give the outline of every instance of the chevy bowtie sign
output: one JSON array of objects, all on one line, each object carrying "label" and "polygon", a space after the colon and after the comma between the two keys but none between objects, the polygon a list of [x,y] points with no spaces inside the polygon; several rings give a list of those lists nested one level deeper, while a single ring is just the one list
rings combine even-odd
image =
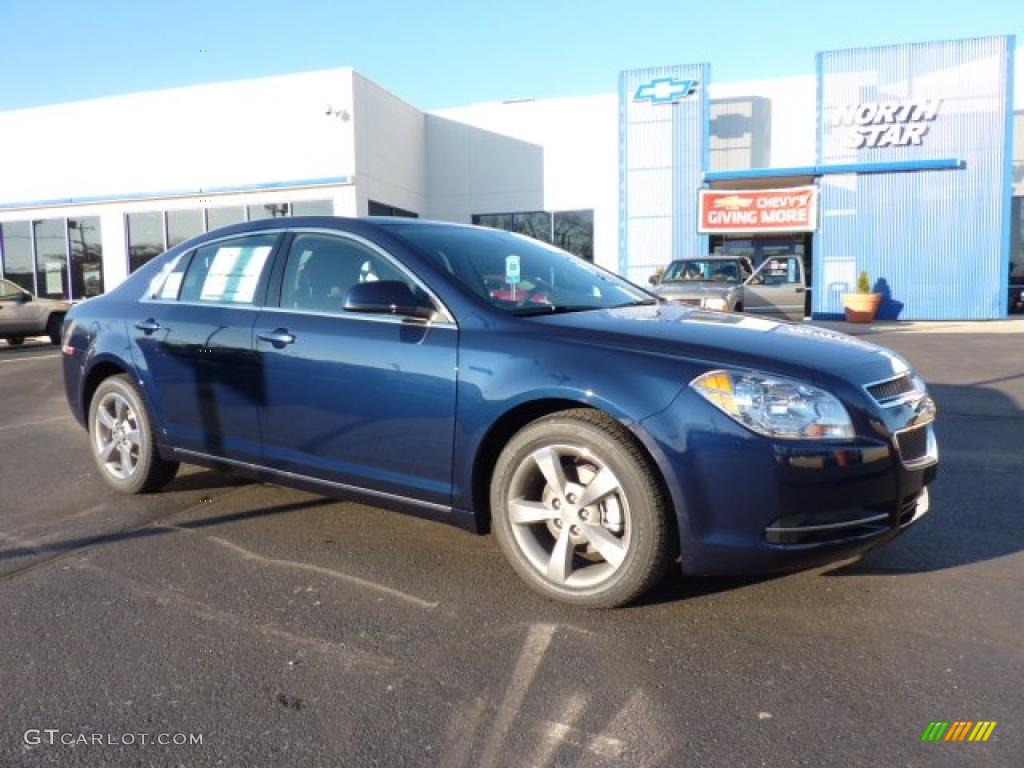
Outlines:
[{"label": "chevy bowtie sign", "polygon": [[925,99],[915,101],[880,103],[873,102],[849,105],[833,111],[830,116],[830,125],[841,134],[843,144],[850,149],[868,149],[890,147],[921,146],[929,128],[929,124],[936,120],[942,103],[941,99]]},{"label": "chevy bowtie sign", "polygon": [[800,232],[815,231],[817,222],[817,187],[812,185],[782,189],[729,191],[704,189],[699,192],[698,232],[703,233],[747,233],[781,231]]},{"label": "chevy bowtie sign", "polygon": [[641,84],[634,93],[633,100],[637,102],[648,101],[653,104],[666,104],[675,102],[686,98],[695,92],[697,84],[695,80],[678,79],[671,77],[655,78],[646,83]]}]

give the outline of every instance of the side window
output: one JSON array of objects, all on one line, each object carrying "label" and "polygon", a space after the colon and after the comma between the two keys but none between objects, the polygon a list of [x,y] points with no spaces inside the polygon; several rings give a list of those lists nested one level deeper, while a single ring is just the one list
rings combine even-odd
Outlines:
[{"label": "side window", "polygon": [[181,301],[233,304],[253,304],[260,278],[276,240],[277,235],[259,235],[224,241],[197,248],[182,281],[179,297]]},{"label": "side window", "polygon": [[0,280],[0,300],[12,300],[18,297],[23,292],[14,284],[5,280]]},{"label": "side window", "polygon": [[285,267],[280,304],[282,308],[324,312],[343,312],[344,297],[350,288],[358,283],[382,280],[399,280],[407,283],[414,292],[419,292],[417,287],[377,252],[359,243],[346,238],[317,234],[299,234],[293,240]]},{"label": "side window", "polygon": [[763,264],[758,274],[762,279],[764,285],[780,285],[800,282],[796,258],[771,258]]}]

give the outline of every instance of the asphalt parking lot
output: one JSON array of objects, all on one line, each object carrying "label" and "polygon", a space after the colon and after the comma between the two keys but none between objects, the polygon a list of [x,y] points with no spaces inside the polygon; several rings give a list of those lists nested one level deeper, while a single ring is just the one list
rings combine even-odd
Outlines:
[{"label": "asphalt parking lot", "polygon": [[[895,331],[868,337],[904,353],[929,382],[941,412],[937,428],[943,458],[929,516],[907,535],[855,562],[774,579],[668,579],[642,605],[605,613],[547,603],[520,584],[490,538],[362,506],[190,468],[162,493],[126,499],[108,490],[90,461],[86,436],[65,408],[58,352],[40,343],[0,351],[0,765],[380,766],[870,766],[1024,765],[1024,491],[1020,481],[1024,436],[1024,342],[1015,334]],[[934,720],[993,720],[999,723],[986,743],[921,743],[922,731]],[[150,743],[82,744],[82,733],[122,743],[126,734],[148,734]],[[202,744],[155,744],[159,734],[201,735]],[[59,730],[55,744],[47,743],[45,730]]]}]

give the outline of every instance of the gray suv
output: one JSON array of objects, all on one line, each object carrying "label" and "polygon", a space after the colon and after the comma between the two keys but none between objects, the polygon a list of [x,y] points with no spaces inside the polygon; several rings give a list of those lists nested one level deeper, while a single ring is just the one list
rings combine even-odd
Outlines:
[{"label": "gray suv", "polygon": [[28,336],[48,336],[53,344],[60,344],[63,319],[71,305],[67,302],[53,299],[38,298],[11,281],[0,279],[0,338],[6,339],[9,345],[20,345]]}]

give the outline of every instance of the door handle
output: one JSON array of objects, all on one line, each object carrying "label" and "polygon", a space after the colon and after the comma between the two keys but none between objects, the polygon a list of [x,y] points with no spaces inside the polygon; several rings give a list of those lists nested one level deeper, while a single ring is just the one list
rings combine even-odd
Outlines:
[{"label": "door handle", "polygon": [[262,332],[257,335],[258,339],[272,343],[275,347],[280,348],[295,341],[295,336],[289,333],[287,329],[279,328],[273,331],[267,332]]},{"label": "door handle", "polygon": [[801,293],[805,292],[805,288],[806,287],[800,286],[796,288],[796,293]]},{"label": "door handle", "polygon": [[161,328],[160,323],[151,318],[137,322],[135,325],[136,328],[142,331],[147,335],[151,334]]}]

